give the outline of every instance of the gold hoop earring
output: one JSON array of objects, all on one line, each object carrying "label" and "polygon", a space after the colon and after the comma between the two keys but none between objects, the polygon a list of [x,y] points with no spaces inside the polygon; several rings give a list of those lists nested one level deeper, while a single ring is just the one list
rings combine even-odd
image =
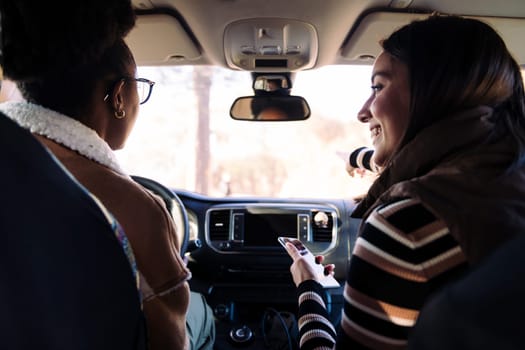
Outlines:
[{"label": "gold hoop earring", "polygon": [[121,119],[125,118],[126,114],[125,110],[121,110],[119,111],[115,111],[114,114],[115,118],[120,119]]}]

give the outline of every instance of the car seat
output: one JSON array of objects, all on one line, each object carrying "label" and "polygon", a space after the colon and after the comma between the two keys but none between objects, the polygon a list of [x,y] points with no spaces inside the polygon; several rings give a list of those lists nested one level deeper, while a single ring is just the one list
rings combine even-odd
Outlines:
[{"label": "car seat", "polygon": [[132,254],[123,234],[118,225],[101,206],[30,133],[0,114],[0,179],[3,184],[2,195],[3,203],[0,207],[0,301],[0,349],[98,349],[145,349],[147,341],[145,324]]},{"label": "car seat", "polygon": [[525,234],[519,234],[515,237],[503,244],[464,277],[452,284],[445,287],[432,298],[422,310],[410,337],[408,349],[419,350],[436,350],[440,349],[461,350],[524,349],[523,332],[523,316],[525,312],[525,281],[523,277],[525,273]]}]

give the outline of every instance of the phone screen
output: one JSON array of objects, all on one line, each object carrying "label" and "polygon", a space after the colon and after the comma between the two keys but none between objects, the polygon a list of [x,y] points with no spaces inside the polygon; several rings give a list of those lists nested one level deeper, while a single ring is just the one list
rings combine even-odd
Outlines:
[{"label": "phone screen", "polygon": [[307,248],[306,248],[300,240],[292,238],[284,237],[278,237],[279,242],[284,246],[288,242],[293,244],[297,249],[301,255],[306,255],[308,252]]}]

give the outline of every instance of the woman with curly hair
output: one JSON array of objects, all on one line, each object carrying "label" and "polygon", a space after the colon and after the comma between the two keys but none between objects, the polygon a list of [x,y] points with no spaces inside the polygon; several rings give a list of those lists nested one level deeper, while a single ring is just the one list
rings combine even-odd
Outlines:
[{"label": "woman with curly hair", "polygon": [[144,78],[136,77],[136,66],[132,53],[123,39],[135,24],[135,16],[129,0],[100,0],[41,2],[19,0],[0,2],[2,49],[2,64],[5,76],[16,83],[25,101],[21,102],[7,102],[0,105],[0,111],[34,134],[86,188],[101,200],[123,227],[135,256],[140,279],[143,307],[147,322],[150,349],[212,348],[214,334],[212,311],[202,298],[190,301],[197,306],[193,319],[199,320],[186,329],[187,312],[190,304],[189,278],[191,274],[181,257],[180,243],[174,223],[161,198],[151,193],[134,181],[119,165],[113,151],[122,148],[134,125],[141,104],[146,102],[150,96],[154,83]]}]

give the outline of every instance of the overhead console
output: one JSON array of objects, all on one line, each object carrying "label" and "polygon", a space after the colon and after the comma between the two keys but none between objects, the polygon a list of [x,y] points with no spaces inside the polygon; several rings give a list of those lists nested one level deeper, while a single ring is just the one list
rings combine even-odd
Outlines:
[{"label": "overhead console", "polygon": [[297,20],[277,18],[254,18],[232,22],[226,27],[224,35],[224,47],[227,64],[233,69],[266,72],[287,72],[308,69],[314,67],[318,54],[318,40],[317,33],[313,25]]},{"label": "overhead console", "polygon": [[282,248],[276,238],[282,236],[298,238],[318,253],[322,253],[334,247],[336,243],[338,219],[336,210],[329,206],[324,206],[304,204],[296,204],[290,205],[279,203],[265,203],[232,205],[228,204],[214,206],[208,210],[206,217],[206,240],[208,245],[217,252],[227,254],[246,252],[266,254],[273,251],[282,252]]}]

